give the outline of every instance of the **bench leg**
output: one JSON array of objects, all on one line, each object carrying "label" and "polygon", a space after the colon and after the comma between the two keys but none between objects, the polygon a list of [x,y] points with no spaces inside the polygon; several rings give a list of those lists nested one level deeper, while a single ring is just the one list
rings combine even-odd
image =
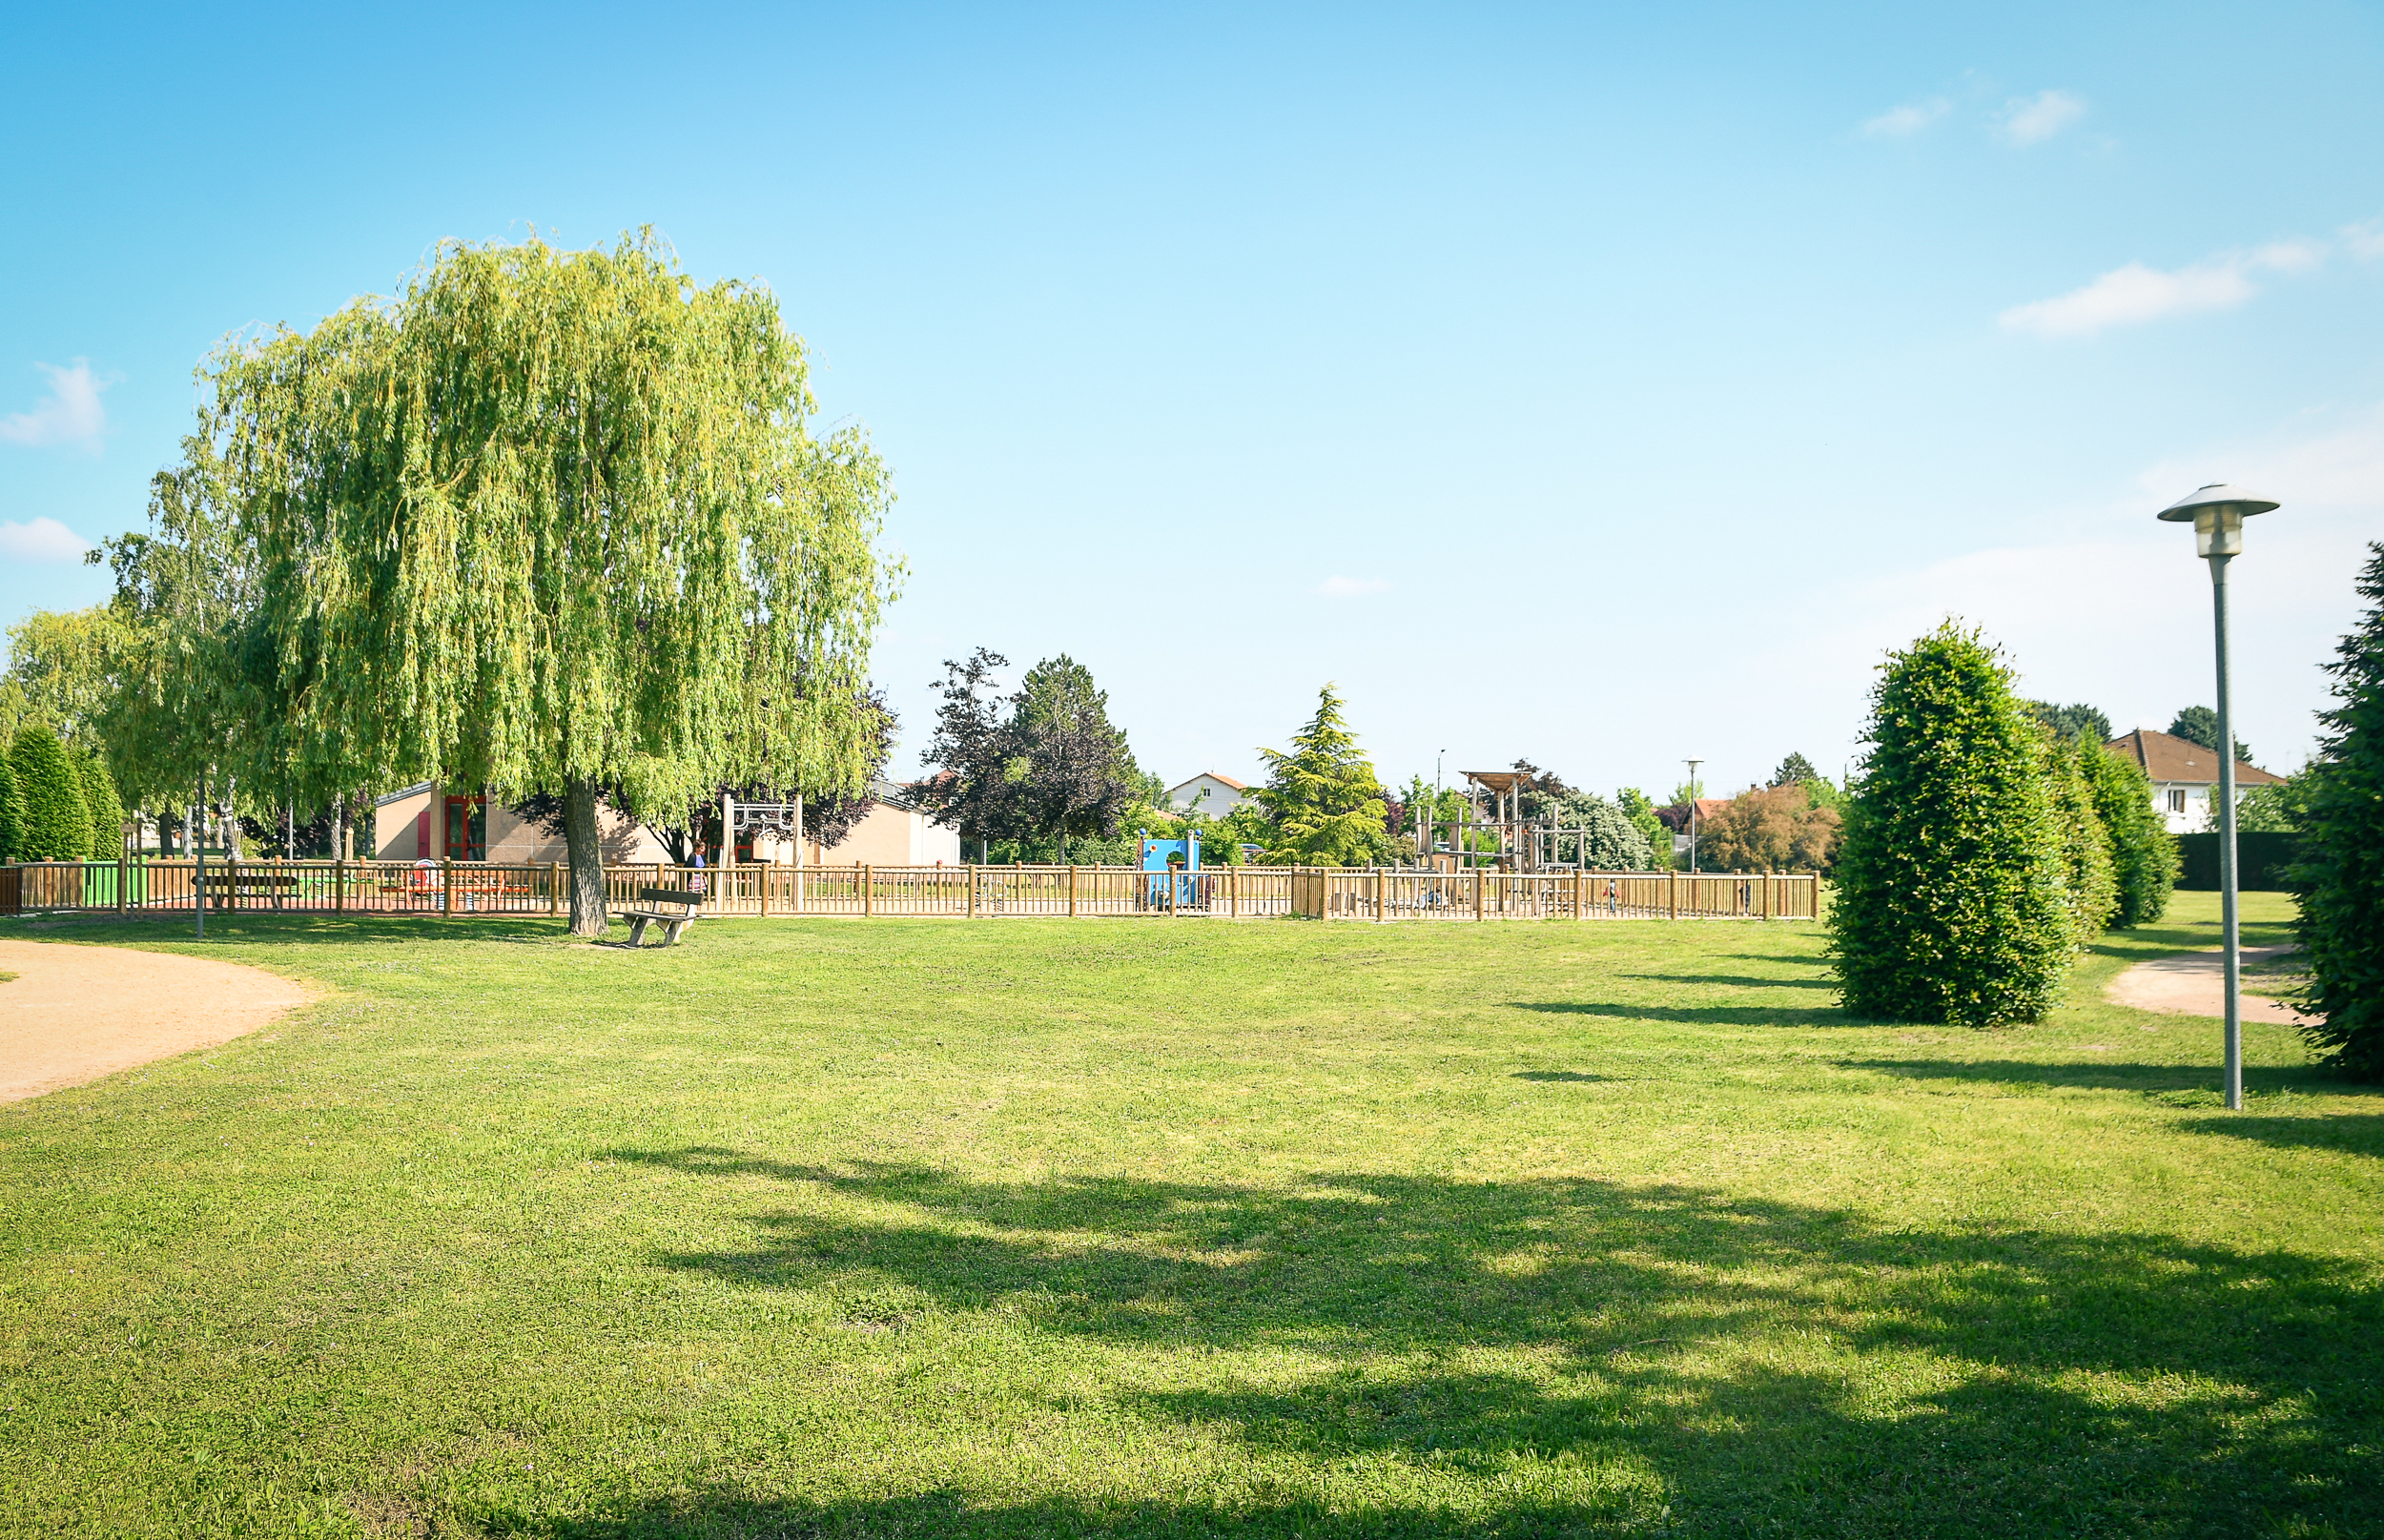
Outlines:
[{"label": "bench leg", "polygon": [[648,921],[644,917],[638,917],[633,920],[628,945],[634,947],[640,946]]},{"label": "bench leg", "polygon": [[686,921],[666,921],[664,946],[675,946],[680,934],[685,925]]}]

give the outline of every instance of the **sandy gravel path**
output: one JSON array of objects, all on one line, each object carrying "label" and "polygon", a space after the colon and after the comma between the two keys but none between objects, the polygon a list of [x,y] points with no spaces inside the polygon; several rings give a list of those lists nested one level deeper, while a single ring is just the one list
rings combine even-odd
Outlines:
[{"label": "sandy gravel path", "polygon": [[303,986],[265,971],[224,961],[113,947],[0,939],[0,972],[18,975],[0,984],[0,1103],[20,1100],[181,1053],[216,1045],[256,1030],[314,997]]},{"label": "sandy gravel path", "polygon": [[[2121,972],[2107,987],[2107,996],[2115,1003],[2156,1012],[2223,1017],[2225,1014],[2224,963],[2221,952],[2209,952],[2139,963]],[[2240,1016],[2245,1019],[2296,1024],[2301,1018],[2284,1002],[2246,992],[2240,996]],[[2241,955],[2247,960],[2274,956],[2292,949],[2283,946],[2243,949]]]}]

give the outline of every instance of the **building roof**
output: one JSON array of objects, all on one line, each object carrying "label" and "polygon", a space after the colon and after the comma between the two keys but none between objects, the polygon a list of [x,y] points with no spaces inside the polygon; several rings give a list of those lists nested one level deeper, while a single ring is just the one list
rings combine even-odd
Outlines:
[{"label": "building roof", "polygon": [[1513,789],[1517,782],[1530,779],[1519,771],[1511,770],[1468,770],[1460,772],[1468,779],[1494,792],[1503,793]]},{"label": "building roof", "polygon": [[[2168,733],[2140,729],[2106,743],[2106,749],[2135,760],[2152,781],[2160,783],[2214,786],[2218,781],[2220,766],[2218,753],[2189,740]],[[2284,778],[2239,760],[2235,771],[2237,785],[2279,784]]]},{"label": "building roof", "polygon": [[1238,793],[1247,790],[1243,783],[1211,770],[1205,770],[1168,790],[1171,795],[1203,777],[1216,782]]}]

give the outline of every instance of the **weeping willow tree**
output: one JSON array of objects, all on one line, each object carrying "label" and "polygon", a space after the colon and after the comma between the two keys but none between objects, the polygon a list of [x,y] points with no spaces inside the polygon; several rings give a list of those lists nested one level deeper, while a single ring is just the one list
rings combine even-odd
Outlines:
[{"label": "weeping willow tree", "polygon": [[378,781],[426,779],[515,796],[545,792],[563,798],[573,932],[592,935],[606,924],[597,797],[614,791],[641,816],[687,807],[699,791],[727,782],[851,791],[865,775],[875,725],[863,716],[868,647],[893,576],[873,547],[890,494],[885,469],[857,429],[813,438],[805,353],[769,291],[734,282],[697,286],[649,234],[603,250],[565,252],[544,243],[444,246],[396,298],[360,299],[304,335],[288,330],[225,346],[200,372],[206,400],[179,485],[207,488],[204,535],[249,573],[250,606],[209,645],[259,703],[238,752],[251,774],[308,804]]}]

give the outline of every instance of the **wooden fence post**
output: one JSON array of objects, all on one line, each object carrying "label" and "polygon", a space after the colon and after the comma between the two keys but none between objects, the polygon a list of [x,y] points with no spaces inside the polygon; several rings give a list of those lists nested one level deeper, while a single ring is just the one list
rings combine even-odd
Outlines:
[{"label": "wooden fence post", "polygon": [[978,888],[977,870],[974,864],[964,865],[968,885],[968,891],[965,902],[964,917],[975,918],[977,913]]},{"label": "wooden fence post", "polygon": [[1072,864],[1068,869],[1067,887],[1067,914],[1069,917],[1077,917],[1079,912],[1078,899],[1078,867]]},{"label": "wooden fence post", "polygon": [[1578,920],[1584,917],[1583,911],[1586,879],[1587,873],[1581,866],[1577,865],[1573,873],[1572,903],[1573,917]]},{"label": "wooden fence post", "polygon": [[128,866],[123,839],[120,832],[115,890],[115,907],[119,915],[127,911]]},{"label": "wooden fence post", "polygon": [[1238,865],[1229,865],[1226,870],[1227,879],[1228,917],[1238,917],[1238,905],[1239,873],[1241,869]]},{"label": "wooden fence post", "polygon": [[549,915],[556,916],[561,914],[564,884],[564,870],[562,862],[552,862],[550,868]]},{"label": "wooden fence post", "polygon": [[870,864],[861,864],[858,868],[863,889],[863,912],[864,917],[873,916],[873,867]]},{"label": "wooden fence post", "polygon": [[1478,922],[1484,918],[1484,905],[1483,873],[1479,866],[1471,870],[1471,900],[1473,918]]},{"label": "wooden fence post", "polygon": [[441,867],[442,895],[442,914],[451,915],[453,912],[453,902],[454,889],[452,878],[452,857],[442,856]]},{"label": "wooden fence post", "polygon": [[346,882],[345,873],[346,862],[342,859],[334,859],[334,914],[344,914],[344,902]]},{"label": "wooden fence post", "polygon": [[1676,871],[1667,872],[1667,889],[1666,903],[1668,919],[1677,919],[1677,880],[1678,874]]}]

